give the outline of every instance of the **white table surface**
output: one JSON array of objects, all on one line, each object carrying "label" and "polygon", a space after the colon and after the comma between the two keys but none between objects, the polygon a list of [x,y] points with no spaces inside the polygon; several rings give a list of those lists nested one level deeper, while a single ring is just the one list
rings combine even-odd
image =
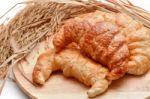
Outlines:
[{"label": "white table surface", "polygon": [[[2,93],[0,97],[0,99],[28,99],[29,97],[24,94],[21,90],[16,84],[16,83],[10,80],[9,79],[6,83]],[[0,0],[0,16],[5,13],[8,9],[17,3],[22,1],[24,0]],[[145,9],[149,11],[150,11],[150,0],[130,0],[132,3]],[[12,14],[14,15],[15,13],[14,12],[12,13],[8,14],[12,16]],[[0,23],[4,21],[2,20],[0,20]]]}]

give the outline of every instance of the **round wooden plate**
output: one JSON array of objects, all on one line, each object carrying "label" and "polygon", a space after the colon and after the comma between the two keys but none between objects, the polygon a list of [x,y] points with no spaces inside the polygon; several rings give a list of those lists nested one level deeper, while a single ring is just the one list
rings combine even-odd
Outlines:
[{"label": "round wooden plate", "polygon": [[[32,71],[36,62],[38,56],[48,48],[53,46],[49,42],[51,41],[45,42],[47,41],[40,43],[26,58],[22,60],[13,68],[13,72],[16,79],[16,81],[18,85],[26,94],[32,98],[43,99],[88,99],[86,92],[89,88],[72,78],[67,78],[63,76],[61,72],[53,73],[50,78],[45,84],[43,87],[35,86],[31,83],[24,77],[20,71],[20,69],[21,67],[26,77],[28,77],[28,79],[32,81]],[[109,87],[107,91],[103,94],[96,97],[94,98],[99,99],[143,99],[149,96],[150,96],[150,72],[142,76],[135,76],[127,75],[121,79],[114,81],[113,82]]]}]

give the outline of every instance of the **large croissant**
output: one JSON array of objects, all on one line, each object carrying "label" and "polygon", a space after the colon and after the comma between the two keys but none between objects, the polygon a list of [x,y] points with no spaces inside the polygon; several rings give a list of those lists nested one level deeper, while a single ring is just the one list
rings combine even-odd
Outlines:
[{"label": "large croissant", "polygon": [[53,71],[62,70],[64,75],[67,77],[73,77],[77,79],[81,82],[88,86],[92,86],[91,88],[87,93],[89,97],[93,97],[102,93],[107,89],[110,82],[105,78],[108,72],[108,70],[100,65],[100,64],[94,62],[85,56],[82,55],[79,51],[71,49],[66,49],[56,54],[55,53],[51,48],[50,50],[49,50],[41,55],[40,56],[38,59],[33,71],[33,82],[37,84],[43,85]]},{"label": "large croissant", "polygon": [[108,79],[113,80],[117,79],[121,77],[127,72],[131,74],[137,75],[144,74],[150,67],[149,65],[150,61],[150,33],[149,29],[145,28],[141,23],[124,14],[120,13],[108,13],[99,11],[95,11],[95,12],[79,16],[66,22],[65,23],[60,30],[55,36],[53,41],[54,45],[57,50],[57,51],[61,51],[65,46],[72,42],[76,42],[80,47],[81,51],[86,55],[96,61],[108,67],[110,71],[108,75]]},{"label": "large croissant", "polygon": [[82,52],[86,55],[104,65],[108,67],[110,71],[111,72],[107,75],[108,79],[113,80],[117,79],[121,77],[126,73],[127,69],[127,64],[129,53],[127,43],[124,35],[120,33],[119,28],[116,24],[114,24],[111,22],[107,21],[103,21],[100,19],[99,18],[98,14],[96,19],[95,16],[88,18],[87,19],[83,17],[81,18],[76,18],[67,22],[66,23],[59,32],[59,33],[56,34],[54,38],[54,45],[57,50],[58,51],[64,48],[64,47],[72,42],[76,42],[79,46]]}]

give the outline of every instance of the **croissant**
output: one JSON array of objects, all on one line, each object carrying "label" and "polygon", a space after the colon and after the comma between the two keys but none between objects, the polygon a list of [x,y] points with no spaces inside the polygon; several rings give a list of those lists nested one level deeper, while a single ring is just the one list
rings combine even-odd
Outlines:
[{"label": "croissant", "polygon": [[55,34],[53,41],[53,43],[58,52],[60,51],[71,42],[76,42],[80,47],[80,51],[81,49],[82,53],[94,60],[107,67],[108,67],[109,71],[108,75],[107,76],[108,79],[113,80],[117,79],[121,77],[127,72],[130,74],[139,75],[143,74],[149,70],[150,66],[149,67],[150,57],[150,32],[148,28],[144,27],[141,23],[122,13],[110,13],[98,11],[82,15],[65,22],[65,23],[62,27],[59,32]]},{"label": "croissant", "polygon": [[92,86],[91,88],[87,93],[89,97],[93,97],[102,93],[108,88],[108,86],[110,83],[111,82],[106,79],[106,76],[108,72],[108,70],[100,65],[100,64],[94,62],[85,56],[82,55],[79,51],[72,49],[66,49],[56,54],[51,49],[41,55],[40,55],[34,68],[32,78],[33,78],[33,82],[37,84],[43,85],[48,78],[49,78],[51,73],[54,71],[60,70],[63,71],[63,75],[64,75],[67,77],[73,77],[77,79],[81,82],[88,86]]},{"label": "croissant", "polygon": [[[126,40],[124,35],[120,33],[119,28],[118,26],[110,22],[98,20],[91,17],[91,18],[87,19],[80,19],[76,18],[67,22],[62,28],[55,36],[53,41],[54,43],[55,48],[59,51],[72,42],[76,42],[79,45],[82,52],[83,53],[87,56],[97,61],[103,65],[108,67],[110,71],[110,72],[107,76],[109,80],[114,80],[119,78],[123,76],[127,71],[127,64],[129,53],[129,52]],[[92,18],[93,18],[93,20],[91,19]]]}]

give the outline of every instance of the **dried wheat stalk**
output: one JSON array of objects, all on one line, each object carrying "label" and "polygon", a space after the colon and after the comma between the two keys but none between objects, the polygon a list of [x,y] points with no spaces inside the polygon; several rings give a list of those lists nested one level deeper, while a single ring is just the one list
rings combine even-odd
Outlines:
[{"label": "dried wheat stalk", "polygon": [[61,25],[61,21],[63,21],[76,15],[81,13],[88,12],[91,10],[93,10],[93,8],[89,6],[87,7],[79,5],[68,4],[62,3],[48,2],[44,3],[34,2],[27,2],[28,4],[26,8],[25,8],[21,11],[6,25],[1,25],[0,28],[0,36],[1,34],[0,43],[0,62],[1,66],[0,67],[7,66],[11,61],[11,60],[15,58],[22,53],[25,54],[29,51],[25,52],[27,50],[29,50],[30,51],[33,47],[41,38],[44,39],[50,36],[56,32],[60,26]]},{"label": "dried wheat stalk", "polygon": [[[57,32],[59,28],[63,23],[65,20],[75,16],[82,13],[94,11],[94,7],[90,6],[84,6],[73,4],[64,3],[48,2],[41,3],[41,2],[34,2],[29,3],[28,1],[28,5],[15,16],[8,24],[4,25],[2,24],[0,27],[0,36],[1,34],[0,43],[0,68],[6,68],[5,72],[4,69],[1,74],[6,75],[6,76],[3,83],[1,88],[0,89],[0,93],[3,88],[8,76],[9,76],[10,70],[13,65],[19,60],[29,53],[34,47],[36,44],[42,40],[49,38],[52,35]],[[16,60],[15,63],[11,60]],[[9,64],[9,68],[7,67]]]}]

